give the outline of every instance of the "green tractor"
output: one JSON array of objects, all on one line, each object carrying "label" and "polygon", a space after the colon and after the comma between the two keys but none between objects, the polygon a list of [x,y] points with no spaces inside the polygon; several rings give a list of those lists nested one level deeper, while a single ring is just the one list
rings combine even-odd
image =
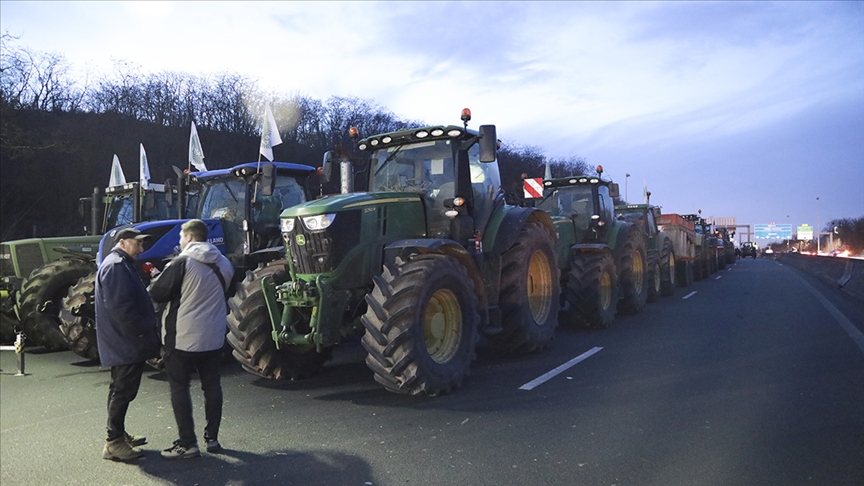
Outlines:
[{"label": "green tractor", "polygon": [[694,280],[701,280],[707,278],[718,270],[717,247],[717,239],[711,230],[710,226],[705,219],[701,217],[701,210],[696,214],[682,215],[683,218],[693,223],[696,235],[695,242],[696,255],[693,268]]},{"label": "green tractor", "polygon": [[[29,342],[53,350],[69,348],[59,328],[59,306],[68,289],[79,279],[95,270],[95,259],[102,233],[116,226],[146,220],[166,218],[176,203],[171,196],[173,190],[170,185],[152,184],[143,191],[137,181],[106,188],[103,195],[98,188],[94,188],[93,195],[79,200],[79,213],[83,215],[88,204],[91,217],[91,235],[25,239],[0,243],[0,269],[2,273],[0,288],[2,295],[2,326],[0,332],[3,343],[13,340],[17,330],[23,331]],[[99,218],[100,199],[104,207],[103,218]]]},{"label": "green tractor", "polygon": [[676,285],[676,258],[672,241],[669,236],[658,229],[657,222],[661,215],[660,207],[647,203],[643,204],[633,204],[617,205],[615,209],[618,219],[633,223],[642,231],[645,238],[649,273],[648,302],[654,302],[662,296],[668,296],[674,293]]},{"label": "green tractor", "polygon": [[[541,349],[554,337],[560,288],[555,258],[556,233],[548,215],[540,210],[508,205],[501,190],[495,125],[484,125],[476,131],[467,128],[470,110],[462,111],[463,126],[433,126],[372,136],[358,141],[357,148],[368,156],[368,192],[344,193],[288,208],[281,213],[281,227],[288,258],[268,264],[248,273],[229,302],[229,340],[236,358],[248,372],[270,379],[294,379],[317,374],[340,342],[360,334],[374,378],[390,392],[436,395],[458,388],[467,374],[481,336],[493,352],[526,353]],[[351,170],[347,155],[342,155],[343,174]],[[337,162],[336,152],[328,152],[328,165]]]},{"label": "green tractor", "polygon": [[544,196],[536,206],[549,214],[554,223],[558,239],[557,256],[565,290],[562,305],[567,320],[591,328],[608,328],[613,323],[616,312],[635,313],[641,311],[647,300],[649,275],[645,240],[639,229],[633,223],[617,220],[614,213],[614,198],[619,197],[619,189],[617,184],[602,176],[602,166],[597,166],[597,175],[583,175],[543,180]]}]

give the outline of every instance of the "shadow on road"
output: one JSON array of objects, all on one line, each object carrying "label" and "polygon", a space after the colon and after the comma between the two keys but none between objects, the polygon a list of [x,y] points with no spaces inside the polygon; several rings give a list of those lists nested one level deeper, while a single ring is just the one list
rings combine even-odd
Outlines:
[{"label": "shadow on road", "polygon": [[298,485],[350,485],[375,484],[371,469],[367,462],[357,457],[339,452],[325,451],[300,452],[296,451],[274,451],[264,455],[226,449],[218,454],[202,454],[201,458],[168,461],[162,458],[158,451],[146,451],[144,457],[135,463],[145,474],[179,485],[198,485],[202,484],[223,485],[242,484],[246,485],[265,484]]}]

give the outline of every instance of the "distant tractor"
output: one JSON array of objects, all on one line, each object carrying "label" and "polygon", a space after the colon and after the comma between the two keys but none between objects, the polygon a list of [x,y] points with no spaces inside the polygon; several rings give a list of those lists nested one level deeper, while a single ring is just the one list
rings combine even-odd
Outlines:
[{"label": "distant tractor", "polygon": [[692,223],[696,234],[695,241],[696,257],[694,263],[694,276],[695,280],[701,280],[708,277],[717,271],[718,267],[717,258],[717,239],[714,235],[705,219],[701,217],[701,209],[698,214],[690,214],[682,216]]},{"label": "distant tractor", "polygon": [[[78,208],[83,215],[86,202],[90,205],[91,221],[90,230],[94,233],[86,236],[35,238],[4,242],[0,246],[0,258],[2,305],[2,341],[13,341],[16,327],[22,330],[30,343],[43,346],[50,350],[66,349],[67,345],[58,329],[60,304],[68,289],[80,278],[95,270],[95,258],[102,233],[117,226],[145,220],[166,218],[177,204],[169,184],[168,190],[163,184],[150,184],[148,190],[142,190],[137,182],[105,188],[103,197],[97,187],[91,197],[82,198]],[[104,205],[104,217],[99,221],[99,205]]]},{"label": "distant tractor", "polygon": [[617,218],[634,223],[646,236],[646,243],[649,273],[649,283],[648,302],[656,301],[661,296],[668,296],[674,293],[676,285],[676,257],[672,240],[658,228],[657,222],[661,215],[660,207],[647,204],[633,204],[619,205],[615,207]]},{"label": "distant tractor", "polygon": [[558,265],[563,276],[562,285],[565,290],[562,304],[569,321],[593,328],[608,328],[614,321],[616,312],[635,313],[641,311],[647,301],[649,269],[645,237],[634,223],[616,219],[613,199],[619,196],[618,184],[603,176],[602,166],[597,166],[597,175],[583,175],[543,180],[544,196],[535,206],[550,215],[558,238],[557,253]]},{"label": "distant tractor", "polygon": [[[279,214],[284,208],[307,201],[318,190],[315,168],[305,165],[281,162],[250,162],[230,168],[190,173],[182,187],[187,187],[197,195],[194,207],[190,208],[189,216],[201,219],[207,224],[209,232],[208,240],[227,256],[236,269],[235,276],[242,276],[247,269],[255,268],[258,264],[285,257],[279,227]],[[70,347],[76,354],[89,359],[99,359],[96,339],[94,297],[96,273],[94,268],[71,287],[62,302],[60,329]],[[146,262],[161,270],[179,250],[180,228],[187,219],[166,219],[119,227],[105,235],[100,243],[98,262],[115,246],[118,230],[131,226],[152,237],[144,241],[144,249],[136,263],[141,277],[149,283],[150,275],[142,269]]]},{"label": "distant tractor", "polygon": [[[366,362],[377,382],[395,393],[438,395],[459,387],[468,373],[480,335],[492,350],[507,353],[526,353],[541,349],[555,336],[560,277],[555,262],[555,231],[548,215],[537,209],[511,206],[504,201],[496,155],[497,143],[495,125],[483,125],[476,131],[466,128],[471,116],[467,109],[462,113],[463,126],[432,126],[370,136],[356,143],[361,154],[368,154],[368,192],[348,193],[323,198],[282,211],[281,228],[288,257],[249,272],[230,301],[229,340],[236,358],[248,372],[269,379],[295,379],[319,373],[335,347],[348,338],[359,335],[367,353]],[[342,165],[351,165],[343,155]]]}]

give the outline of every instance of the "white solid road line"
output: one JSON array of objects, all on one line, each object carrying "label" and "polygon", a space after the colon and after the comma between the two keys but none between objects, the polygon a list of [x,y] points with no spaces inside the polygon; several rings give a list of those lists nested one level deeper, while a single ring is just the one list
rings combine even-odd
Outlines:
[{"label": "white solid road line", "polygon": [[697,294],[697,291],[693,291],[683,297],[682,300],[685,300]]},{"label": "white solid road line", "polygon": [[531,390],[534,388],[556,376],[566,370],[598,352],[604,348],[600,347],[595,347],[590,350],[576,357],[552,370],[529,382],[518,388],[521,390]]}]

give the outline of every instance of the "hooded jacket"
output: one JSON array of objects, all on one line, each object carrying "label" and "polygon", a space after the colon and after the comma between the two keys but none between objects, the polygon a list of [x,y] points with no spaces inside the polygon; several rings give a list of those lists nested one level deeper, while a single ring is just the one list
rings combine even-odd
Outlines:
[{"label": "hooded jacket", "polygon": [[113,248],[98,269],[95,287],[95,304],[97,343],[101,364],[105,366],[114,366],[140,363],[159,355],[160,342],[156,328],[156,318],[153,306],[144,284],[133,266],[134,259],[120,248]]},{"label": "hooded jacket", "polygon": [[[234,270],[230,262],[210,242],[189,242],[183,251],[165,267],[162,273],[153,280],[149,289],[151,298],[158,303],[167,303],[162,316],[162,337],[166,351],[170,353],[174,349],[191,352],[204,352],[223,348],[227,331],[227,308],[225,294],[233,276]],[[217,275],[217,271],[222,275],[221,281]]]}]

